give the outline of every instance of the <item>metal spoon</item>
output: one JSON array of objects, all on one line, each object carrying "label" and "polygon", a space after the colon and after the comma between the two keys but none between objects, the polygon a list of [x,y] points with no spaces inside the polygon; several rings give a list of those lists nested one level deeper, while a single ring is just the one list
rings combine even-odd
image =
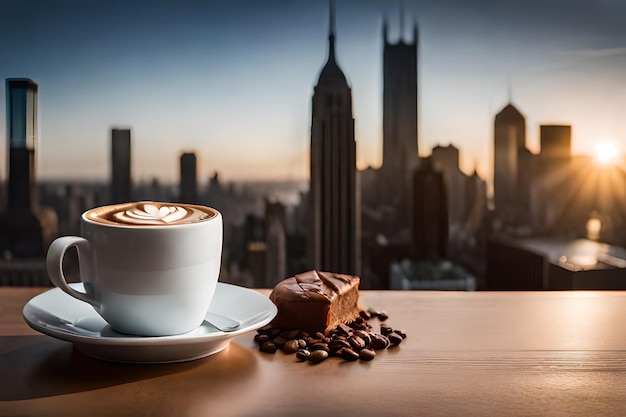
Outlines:
[{"label": "metal spoon", "polygon": [[256,322],[263,320],[271,314],[271,311],[264,311],[242,320],[239,320],[224,316],[217,313],[209,312],[205,313],[205,320],[219,330],[223,332],[232,332]]}]

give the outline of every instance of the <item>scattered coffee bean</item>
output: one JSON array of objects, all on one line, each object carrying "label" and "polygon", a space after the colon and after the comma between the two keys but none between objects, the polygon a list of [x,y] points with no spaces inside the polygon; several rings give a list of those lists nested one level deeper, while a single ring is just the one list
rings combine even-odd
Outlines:
[{"label": "scattered coffee bean", "polygon": [[317,350],[311,352],[308,357],[308,361],[315,363],[319,363],[328,358],[329,355],[327,351],[321,350]]},{"label": "scattered coffee bean", "polygon": [[275,353],[277,349],[277,347],[273,342],[269,341],[267,341],[260,346],[260,350],[263,352],[268,353]]},{"label": "scattered coffee bean", "polygon": [[324,350],[322,351],[330,352],[329,345],[325,343],[316,343],[312,345],[310,345],[310,350],[313,351]]},{"label": "scattered coffee bean", "polygon": [[386,349],[389,345],[389,341],[386,336],[376,334],[372,334],[372,339],[369,346],[371,349],[378,350]]},{"label": "scattered coffee bean", "polygon": [[273,327],[272,326],[268,324],[256,330],[260,334],[269,334],[273,329]]},{"label": "scattered coffee bean", "polygon": [[310,355],[311,353],[311,352],[307,350],[301,349],[296,352],[296,358],[300,361],[306,361]]},{"label": "scattered coffee bean", "polygon": [[297,339],[299,335],[300,331],[301,330],[292,330],[285,333],[284,337],[289,340],[292,339]]},{"label": "scattered coffee bean", "polygon": [[288,340],[281,336],[276,336],[272,341],[276,346],[281,347],[287,342],[287,341]]},{"label": "scattered coffee bean", "polygon": [[286,341],[282,347],[283,352],[289,354],[297,352],[300,348],[297,340],[291,339],[293,340],[290,340]]},{"label": "scattered coffee bean", "polygon": [[359,358],[364,361],[370,361],[374,359],[376,355],[376,351],[372,350],[365,348],[366,349],[362,349],[359,353]]},{"label": "scattered coffee bean", "polygon": [[377,316],[381,313],[379,311],[370,307],[371,308],[368,308],[367,312],[370,316],[371,317],[379,317]]},{"label": "scattered coffee bean", "polygon": [[274,353],[279,349],[286,354],[294,354],[299,361],[309,361],[317,364],[330,356],[341,358],[346,361],[354,361],[358,360],[371,361],[376,355],[376,351],[399,345],[406,336],[406,332],[402,330],[395,330],[390,326],[384,323],[380,323],[380,333],[374,332],[368,320],[375,317],[382,322],[388,319],[386,312],[371,309],[367,311],[361,311],[358,317],[350,323],[341,324],[325,333],[316,332],[312,335],[304,330],[284,330],[267,325],[257,330],[254,340],[263,352]]},{"label": "scattered coffee bean", "polygon": [[365,341],[361,338],[359,336],[353,335],[351,336],[350,336],[348,340],[351,347],[357,350],[359,350],[363,349],[366,345]]},{"label": "scattered coffee bean", "polygon": [[393,330],[391,327],[390,327],[384,324],[381,324],[380,329],[382,335],[387,336],[394,331]]},{"label": "scattered coffee bean", "polygon": [[338,351],[343,348],[351,348],[351,345],[347,340],[343,339],[335,339],[330,342],[329,347],[332,352],[334,352]]},{"label": "scattered coffee bean", "polygon": [[274,338],[280,335],[281,331],[280,329],[276,328],[272,328],[268,334],[269,334],[271,338]]},{"label": "scattered coffee bean", "polygon": [[343,359],[347,361],[355,361],[359,359],[359,353],[356,352],[352,349],[348,348],[344,348],[339,351],[339,356]]},{"label": "scattered coffee bean", "polygon": [[359,329],[354,332],[354,334],[362,339],[365,343],[365,345],[368,345],[370,343],[371,339],[370,333],[364,330]]},{"label": "scattered coffee bean", "polygon": [[394,332],[393,332],[387,336],[390,344],[390,346],[395,346],[399,345],[402,341],[403,340],[401,336],[398,334]]},{"label": "scattered coffee bean", "polygon": [[352,332],[352,330],[348,325],[344,324],[339,324],[341,325],[337,326],[337,331],[347,336]]}]

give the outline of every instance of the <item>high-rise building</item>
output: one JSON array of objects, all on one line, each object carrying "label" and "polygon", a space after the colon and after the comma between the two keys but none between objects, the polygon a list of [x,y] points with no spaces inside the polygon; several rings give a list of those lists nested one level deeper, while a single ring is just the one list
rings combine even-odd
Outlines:
[{"label": "high-rise building", "polygon": [[313,268],[340,273],[360,274],[360,211],[356,180],[356,146],[354,132],[351,89],[344,74],[337,63],[335,53],[334,11],[331,4],[329,31],[329,49],[327,62],[321,71],[312,99],[311,145],[310,152],[310,203],[311,227],[309,247],[311,263]]},{"label": "high-rise building", "polygon": [[120,203],[130,201],[131,197],[131,133],[130,129],[117,129],[113,128],[111,132],[111,203]]},{"label": "high-rise building", "polygon": [[0,219],[0,255],[9,258],[24,258],[41,256],[43,252],[43,242],[40,222],[36,216],[37,209],[35,163],[36,150],[38,134],[38,85],[30,79],[15,78],[17,79],[6,79],[6,97],[8,156],[8,182],[6,211]]},{"label": "high-rise building", "polygon": [[540,157],[540,171],[542,176],[548,175],[556,170],[567,169],[571,160],[571,125],[540,125],[540,144],[541,148]]},{"label": "high-rise building", "polygon": [[267,251],[266,272],[265,276],[266,280],[264,288],[272,288],[280,281],[288,277],[286,272],[287,262],[287,252],[286,219],[286,206],[279,202],[265,201],[265,231]]},{"label": "high-rise building", "polygon": [[419,168],[415,170],[414,177],[413,231],[414,255],[415,259],[439,260],[445,258],[447,249],[448,237],[448,207],[446,195],[446,189],[442,172],[434,168],[431,158],[424,158],[420,164]]},{"label": "high-rise building", "polygon": [[494,169],[493,173],[494,195],[494,207],[500,217],[514,219],[518,209],[520,190],[520,157],[526,150],[525,118],[512,104],[508,104],[495,116],[494,129]]},{"label": "high-rise building", "polygon": [[438,145],[433,148],[431,158],[435,168],[442,172],[447,194],[448,212],[448,218],[451,232],[458,231],[466,219],[467,207],[466,190],[467,177],[460,169],[460,164],[459,149],[451,144],[447,146],[442,146]]},{"label": "high-rise building", "polygon": [[400,39],[395,43],[389,42],[387,20],[383,24],[383,38],[384,42],[383,59],[383,160],[381,170],[383,196],[385,203],[397,209],[395,225],[398,229],[410,230],[410,216],[413,173],[418,163],[418,90],[417,79],[418,49],[418,29],[416,23],[413,28],[413,41],[404,41],[401,28]]},{"label": "high-rise building", "polygon": [[197,204],[199,203],[198,198],[197,173],[197,159],[195,153],[191,152],[185,152],[180,157],[180,202],[184,203]]}]

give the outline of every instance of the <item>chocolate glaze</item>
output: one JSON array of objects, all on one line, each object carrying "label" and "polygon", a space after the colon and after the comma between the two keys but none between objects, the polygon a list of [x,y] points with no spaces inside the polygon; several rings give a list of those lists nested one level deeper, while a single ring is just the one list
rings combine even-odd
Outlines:
[{"label": "chocolate glaze", "polygon": [[[270,299],[278,306],[278,314],[272,324],[277,327],[293,329],[320,331],[325,331],[343,322],[346,323],[355,319],[358,314],[358,286],[360,282],[360,278],[356,276],[311,270],[286,279],[277,284],[270,295]],[[342,299],[348,300],[346,304]]]}]

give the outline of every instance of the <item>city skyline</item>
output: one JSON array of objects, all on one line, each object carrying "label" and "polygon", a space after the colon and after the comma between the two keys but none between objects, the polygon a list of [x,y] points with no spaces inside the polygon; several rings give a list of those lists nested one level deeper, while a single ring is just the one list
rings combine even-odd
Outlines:
[{"label": "city skyline", "polygon": [[[2,1],[10,12],[0,17],[0,38],[8,47],[6,64],[1,67],[2,77],[29,77],[40,85],[40,132],[37,175],[40,180],[77,178],[108,179],[109,129],[119,127],[132,129],[133,180],[140,181],[156,177],[168,182],[177,182],[178,157],[187,150],[197,153],[199,183],[203,184],[215,170],[226,180],[308,179],[311,96],[321,60],[326,56],[327,2],[217,2],[192,2],[182,5],[110,2],[38,4],[35,13],[22,14],[30,2]],[[420,34],[418,55],[420,155],[427,156],[434,145],[451,143],[461,150],[461,168],[468,173],[477,163],[480,176],[490,178],[494,115],[510,101],[525,115],[529,149],[538,152],[539,124],[571,124],[573,154],[591,153],[595,142],[613,141],[623,153],[626,129],[619,112],[626,102],[626,87],[622,81],[626,60],[626,32],[617,18],[626,6],[615,2],[566,2],[559,1],[492,4],[484,1],[450,2],[444,6],[429,2],[404,1],[404,39],[409,39],[415,18]],[[346,73],[353,92],[358,167],[380,166],[382,145],[382,20],[387,15],[392,42],[398,39],[400,4],[372,1],[337,1],[337,60]],[[0,148],[0,179],[6,180],[6,145]],[[0,128],[6,132],[4,119]]]}]

